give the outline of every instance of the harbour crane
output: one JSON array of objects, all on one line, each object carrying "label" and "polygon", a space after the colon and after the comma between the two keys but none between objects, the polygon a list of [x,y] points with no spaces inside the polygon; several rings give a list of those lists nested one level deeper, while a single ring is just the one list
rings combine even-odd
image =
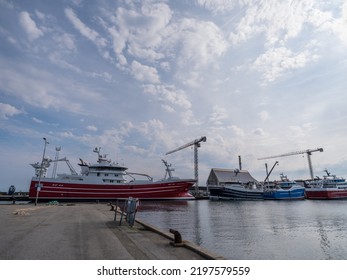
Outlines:
[{"label": "harbour crane", "polygon": [[299,151],[282,154],[279,155],[266,157],[258,158],[258,160],[268,159],[273,158],[283,157],[288,156],[300,154],[305,154],[306,152],[307,156],[308,162],[311,179],[313,180],[314,178],[312,165],[311,156],[313,152],[323,152],[323,148],[318,148],[316,149],[310,149]]},{"label": "harbour crane", "polygon": [[198,176],[198,148],[199,148],[201,144],[199,143],[204,142],[206,142],[207,138],[204,136],[203,135],[200,139],[196,139],[180,147],[170,151],[165,154],[167,155],[173,153],[191,146],[194,146],[194,170],[196,183],[195,184],[195,191],[198,192],[199,181]]}]

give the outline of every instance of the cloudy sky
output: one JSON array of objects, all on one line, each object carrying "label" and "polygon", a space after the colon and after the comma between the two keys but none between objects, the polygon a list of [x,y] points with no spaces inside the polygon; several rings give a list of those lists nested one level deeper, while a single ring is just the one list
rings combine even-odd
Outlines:
[{"label": "cloudy sky", "polygon": [[[56,146],[62,146],[61,157],[67,156],[76,169],[79,157],[91,163],[95,160],[94,147],[101,147],[113,160],[127,165],[131,171],[148,173],[158,180],[165,175],[161,159],[169,160],[176,169],[175,175],[181,177],[194,177],[192,147],[165,156],[166,152],[203,136],[208,137],[199,150],[199,184],[204,185],[212,167],[238,168],[238,154],[242,157],[243,168],[249,170],[259,181],[265,178],[265,161],[271,166],[278,159],[280,165],[275,168],[272,179],[277,179],[282,171],[291,178],[309,178],[306,154],[267,160],[257,160],[261,157],[323,147],[324,153],[313,153],[312,158],[315,175],[323,175],[324,167],[341,176],[347,176],[347,2],[340,0],[329,1],[307,0],[223,0],[167,1],[163,0],[85,1],[81,0],[43,1],[0,0],[0,161],[1,179],[0,190],[7,190],[12,183],[20,190],[27,190],[34,169],[28,164],[41,160],[44,145],[43,136],[48,139],[47,155],[54,159]],[[62,173],[66,171],[62,163],[58,167]]]}]

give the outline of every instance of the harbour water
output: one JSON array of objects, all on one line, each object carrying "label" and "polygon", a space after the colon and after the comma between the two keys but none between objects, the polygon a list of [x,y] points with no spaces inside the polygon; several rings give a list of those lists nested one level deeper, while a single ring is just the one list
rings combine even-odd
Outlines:
[{"label": "harbour water", "polygon": [[257,260],[325,260],[329,259],[342,260],[347,260],[347,200],[333,201],[315,201],[311,200],[293,201],[223,201],[198,200],[194,201],[142,201],[136,217],[161,229],[167,231],[171,228],[179,231],[183,239],[191,241],[223,256],[228,259]]}]

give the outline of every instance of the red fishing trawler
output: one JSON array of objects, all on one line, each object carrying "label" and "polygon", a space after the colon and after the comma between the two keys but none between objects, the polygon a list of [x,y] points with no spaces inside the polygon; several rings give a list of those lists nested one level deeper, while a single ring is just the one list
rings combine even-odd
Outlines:
[{"label": "red fishing trawler", "polygon": [[[153,181],[153,178],[145,174],[128,172],[126,167],[117,163],[112,162],[106,155],[101,155],[100,148],[96,148],[92,151],[98,154],[97,162],[93,164],[89,164],[80,159],[81,172],[78,174],[66,158],[51,160],[44,157],[41,163],[30,164],[35,168],[35,176],[32,178],[29,191],[29,199],[33,200],[37,199],[44,200],[73,201],[86,201],[126,199],[130,197],[141,199],[163,199],[178,200],[195,199],[189,192],[189,188],[196,182],[195,179],[182,179],[172,176],[173,169],[170,164],[163,160],[166,170],[165,176],[163,180]],[[46,177],[47,171],[51,163],[55,163],[55,170],[57,161],[65,161],[70,169],[70,174],[55,174],[50,178]]]},{"label": "red fishing trawler", "polygon": [[318,178],[314,180],[310,180],[305,182],[305,194],[307,199],[347,199],[347,183],[345,179],[341,177],[337,177],[336,175],[331,175],[327,170],[323,170],[328,174],[322,178]]}]

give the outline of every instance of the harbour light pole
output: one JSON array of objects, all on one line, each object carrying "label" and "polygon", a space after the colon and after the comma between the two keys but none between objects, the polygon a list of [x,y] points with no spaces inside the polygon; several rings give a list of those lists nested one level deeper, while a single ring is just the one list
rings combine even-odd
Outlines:
[{"label": "harbour light pole", "polygon": [[39,193],[41,189],[41,178],[43,171],[44,159],[45,157],[46,145],[49,144],[49,143],[45,137],[43,138],[44,142],[44,147],[40,170],[38,183],[36,187],[36,195],[35,206],[37,205]]}]

